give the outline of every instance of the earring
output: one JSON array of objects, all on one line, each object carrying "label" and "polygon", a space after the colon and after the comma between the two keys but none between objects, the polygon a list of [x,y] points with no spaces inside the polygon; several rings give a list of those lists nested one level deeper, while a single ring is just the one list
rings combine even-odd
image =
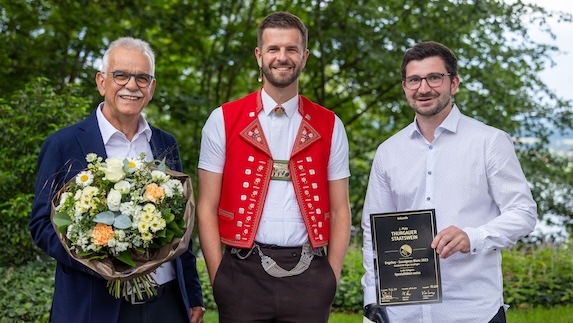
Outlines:
[{"label": "earring", "polygon": [[260,84],[263,80],[263,77],[262,70],[263,69],[259,68],[259,74],[258,79],[257,79]]}]

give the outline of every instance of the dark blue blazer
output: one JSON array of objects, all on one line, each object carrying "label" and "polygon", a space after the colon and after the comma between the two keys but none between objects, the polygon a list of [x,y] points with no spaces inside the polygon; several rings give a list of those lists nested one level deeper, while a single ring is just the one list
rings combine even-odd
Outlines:
[{"label": "dark blue blazer", "polygon": [[[98,274],[70,257],[61,244],[50,221],[51,207],[51,199],[62,186],[80,171],[88,166],[85,158],[88,153],[94,153],[106,159],[106,152],[95,112],[83,121],[60,130],[49,136],[42,145],[38,161],[38,175],[35,192],[35,197],[29,227],[33,239],[38,246],[57,261],[55,276],[55,285],[51,313],[51,321],[57,323],[63,322],[102,323],[117,322],[121,301],[110,295],[106,286],[106,281]],[[204,306],[200,282],[196,268],[196,259],[190,242],[188,250],[174,261],[177,278],[187,310],[196,306]],[[166,159],[167,165],[173,170],[182,171],[178,146],[174,137],[170,134],[157,128],[150,126],[152,130],[151,147],[155,159]]]}]

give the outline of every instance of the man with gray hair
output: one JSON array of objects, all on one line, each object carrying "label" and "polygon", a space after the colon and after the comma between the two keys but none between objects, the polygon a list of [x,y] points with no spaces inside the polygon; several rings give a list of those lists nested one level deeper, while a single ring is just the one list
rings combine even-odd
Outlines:
[{"label": "man with gray hair", "polygon": [[156,295],[142,299],[132,298],[116,298],[109,293],[106,280],[92,270],[72,258],[61,244],[50,220],[51,201],[58,190],[79,172],[86,168],[86,155],[91,152],[103,157],[136,158],[145,152],[147,161],[164,158],[170,169],[182,172],[181,162],[177,142],[171,134],[148,124],[141,113],[153,96],[156,84],[154,73],[155,58],[149,44],[139,39],[124,37],[112,42],[103,57],[103,67],[95,78],[98,89],[104,100],[89,117],[78,123],[57,131],[46,139],[42,146],[38,160],[38,175],[34,201],[29,228],[36,244],[56,261],[55,286],[49,322],[59,323],[78,322],[166,322],[195,323],[203,321],[204,307],[201,288],[196,268],[196,259],[192,251],[191,242],[185,253],[170,262],[164,263],[152,274],[158,285]]}]

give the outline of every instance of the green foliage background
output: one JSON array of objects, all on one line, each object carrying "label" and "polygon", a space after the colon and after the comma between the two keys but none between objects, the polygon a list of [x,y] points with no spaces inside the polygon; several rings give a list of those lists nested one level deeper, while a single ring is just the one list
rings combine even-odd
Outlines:
[{"label": "green foliage background", "polygon": [[[412,121],[413,114],[404,99],[400,83],[400,64],[404,50],[421,40],[436,40],[452,48],[458,57],[461,87],[454,101],[464,113],[506,131],[516,138],[535,137],[541,140],[535,144],[516,143],[520,159],[536,200],[541,221],[563,220],[563,227],[573,228],[573,178],[571,157],[553,154],[548,148],[548,136],[572,128],[572,103],[556,96],[538,77],[538,72],[547,66],[559,48],[534,41],[529,37],[529,27],[552,34],[546,20],[552,17],[566,24],[571,24],[571,15],[546,10],[519,0],[512,3],[495,0],[472,1],[452,0],[273,0],[267,1],[245,0],[96,0],[0,0],[0,154],[0,236],[4,242],[0,258],[0,267],[24,264],[42,254],[34,247],[27,230],[36,173],[36,160],[42,141],[55,130],[80,120],[93,111],[100,99],[94,80],[104,50],[111,41],[121,36],[139,37],[149,41],[156,53],[157,93],[145,112],[150,122],[173,133],[179,141],[185,171],[195,179],[202,125],[214,107],[258,89],[258,71],[254,54],[257,26],[263,17],[276,10],[286,10],[300,16],[309,29],[309,47],[311,54],[300,80],[300,93],[336,112],[345,125],[349,139],[351,172],[350,195],[354,228],[354,245],[360,246],[360,216],[372,158],[378,144]],[[361,297],[357,286],[340,286],[352,302]],[[359,275],[346,271],[342,281],[355,281]],[[350,255],[348,261],[360,263]]]},{"label": "green foliage background", "polygon": [[0,254],[0,265],[18,265],[34,258],[37,252],[27,228],[34,194],[34,186],[36,175],[36,161],[42,143],[47,135],[65,125],[75,122],[87,113],[89,105],[85,99],[78,95],[77,90],[68,85],[56,94],[54,89],[46,78],[38,78],[24,87],[21,91],[16,92],[7,100],[0,98],[0,143],[0,155],[4,157],[0,159],[0,233],[4,246]]}]

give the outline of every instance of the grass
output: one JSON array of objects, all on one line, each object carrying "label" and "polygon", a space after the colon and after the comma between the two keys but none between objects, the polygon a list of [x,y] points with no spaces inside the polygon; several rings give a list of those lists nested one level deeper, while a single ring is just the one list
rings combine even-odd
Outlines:
[{"label": "grass", "polygon": [[540,307],[528,310],[511,309],[507,311],[507,321],[513,323],[543,323],[547,322],[556,323],[568,323],[573,322],[573,305],[567,307],[545,308]]},{"label": "grass", "polygon": [[[506,312],[507,318],[507,322],[516,323],[545,323],[549,321],[553,323],[568,323],[573,322],[573,306],[567,306],[569,307],[543,308],[537,308],[526,310],[522,310],[511,308]],[[362,316],[359,314],[349,314],[333,313],[330,317],[329,323],[362,323]],[[205,323],[218,323],[218,319],[217,312],[213,310],[208,310],[205,315]]]}]

